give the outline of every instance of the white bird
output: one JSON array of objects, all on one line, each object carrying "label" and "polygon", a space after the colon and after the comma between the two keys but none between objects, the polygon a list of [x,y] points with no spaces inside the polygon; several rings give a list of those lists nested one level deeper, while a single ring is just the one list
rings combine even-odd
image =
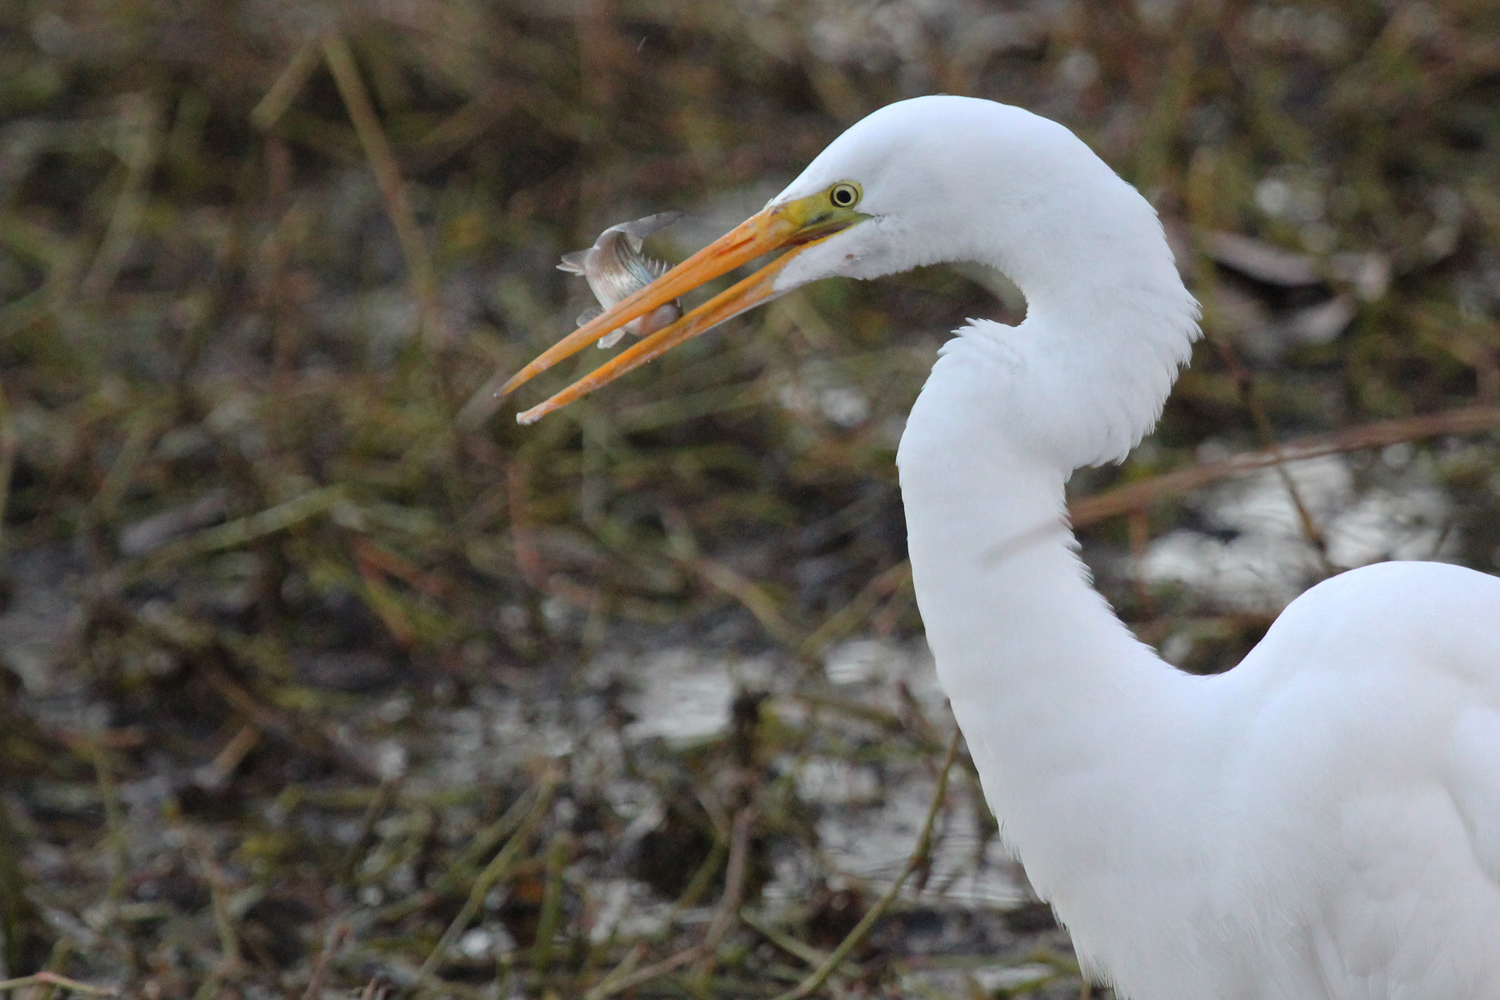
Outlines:
[{"label": "white bird", "polygon": [[1198,333],[1198,305],[1182,284],[1153,207],[1064,127],[1009,105],[944,95],[894,103],[849,128],[760,213],[546,352],[503,390],[704,281],[779,246],[789,252],[520,419],[526,423],[740,311],[825,275],[872,278],[936,262],[976,261],[1003,270],[1026,294],[1027,318],[1016,327],[974,320],[944,346],[911,413],[897,454],[916,595],[936,664],[1006,842],[1071,933],[1085,968],[1133,1000],[1497,1000],[1500,996],[1500,579],[1450,565],[1403,561],[1353,570],[1319,584],[1292,603],[1238,667],[1214,677],[1183,674],[1134,637],[1093,588],[1064,515],[1064,486],[1075,467],[1119,460],[1151,429]]}]

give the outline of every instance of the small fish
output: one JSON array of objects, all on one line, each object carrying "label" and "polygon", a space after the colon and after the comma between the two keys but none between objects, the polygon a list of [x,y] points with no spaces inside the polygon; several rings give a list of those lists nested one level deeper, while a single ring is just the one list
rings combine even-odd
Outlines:
[{"label": "small fish", "polygon": [[[584,310],[575,321],[581,326],[664,274],[669,265],[644,256],[641,251],[644,238],[677,220],[682,212],[661,213],[607,228],[598,238],[592,248],[563,255],[558,269],[583,276],[601,305]],[[627,332],[639,337],[663,328],[682,316],[683,312],[680,301],[673,301],[609,334],[597,342],[600,348],[612,347]]]}]

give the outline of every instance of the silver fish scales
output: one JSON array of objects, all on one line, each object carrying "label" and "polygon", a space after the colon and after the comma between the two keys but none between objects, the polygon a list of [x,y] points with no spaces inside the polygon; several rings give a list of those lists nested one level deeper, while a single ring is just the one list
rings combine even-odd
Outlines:
[{"label": "silver fish scales", "polygon": [[[579,327],[665,273],[667,265],[642,254],[643,239],[679,219],[683,213],[674,211],[661,213],[609,227],[599,236],[593,247],[563,255],[558,269],[583,276],[600,305],[586,310],[578,316],[576,321]],[[683,312],[680,301],[672,301],[633,321],[598,341],[600,348],[612,347],[627,332],[639,337],[663,328],[682,316]]]}]

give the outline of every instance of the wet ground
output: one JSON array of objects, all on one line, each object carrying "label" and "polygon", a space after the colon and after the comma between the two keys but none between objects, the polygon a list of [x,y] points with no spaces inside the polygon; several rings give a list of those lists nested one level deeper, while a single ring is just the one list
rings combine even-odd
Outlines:
[{"label": "wet ground", "polygon": [[[447,682],[423,691],[361,653],[326,654],[303,667],[307,697],[336,698],[345,708],[321,735],[327,760],[309,772],[303,733],[242,725],[211,761],[115,771],[133,750],[152,745],[148,716],[132,721],[56,665],[64,658],[82,579],[55,550],[12,561],[19,597],[0,618],[0,634],[25,682],[18,704],[55,740],[92,747],[94,774],[28,784],[29,875],[47,886],[48,915],[79,942],[76,962],[102,972],[129,958],[128,936],[149,931],[159,963],[225,918],[234,923],[237,954],[206,972],[257,996],[251,968],[311,958],[305,927],[325,907],[350,931],[338,967],[410,988],[424,980],[405,928],[425,909],[448,913],[467,883],[459,874],[488,857],[540,795],[547,796],[548,819],[531,830],[543,866],[514,864],[435,965],[465,996],[528,993],[523,967],[534,957],[549,890],[560,893],[562,915],[602,954],[617,942],[679,940],[710,923],[724,896],[702,873],[716,874],[716,850],[736,809],[758,812],[738,948],[755,950],[788,985],[845,935],[906,867],[933,799],[937,747],[953,725],[921,640],[853,640],[831,647],[818,670],[772,651],[748,654],[689,645],[641,650],[627,640],[609,643],[560,690],[526,677],[459,690]],[[938,813],[930,853],[849,966],[854,980],[875,976],[903,992],[937,996],[1012,989],[1048,996],[1076,995],[1080,985],[1067,940],[1002,849],[967,762],[961,759]],[[280,877],[266,885],[258,869],[334,866],[339,879],[311,901]],[[108,831],[98,851],[80,855],[69,849],[69,832],[102,822]],[[344,774],[353,768],[377,784],[351,786]]]}]

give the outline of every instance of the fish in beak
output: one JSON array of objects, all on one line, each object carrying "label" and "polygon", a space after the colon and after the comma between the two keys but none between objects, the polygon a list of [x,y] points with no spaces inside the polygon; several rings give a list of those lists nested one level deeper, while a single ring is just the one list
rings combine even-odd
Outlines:
[{"label": "fish in beak", "polygon": [[[665,263],[645,256],[642,251],[644,238],[681,218],[681,212],[664,212],[631,222],[611,226],[602,233],[591,248],[563,255],[558,266],[560,270],[583,276],[600,305],[584,310],[577,319],[577,325],[582,326],[663,275],[669,269]],[[674,300],[626,324],[597,341],[599,348],[613,347],[625,333],[640,337],[667,326],[683,315],[680,300]]]},{"label": "fish in beak", "polygon": [[778,248],[788,251],[751,275],[667,325],[648,334],[602,366],[539,405],[517,415],[518,423],[530,424],[721,323],[781,294],[775,287],[776,278],[790,261],[809,247],[869,217],[853,210],[859,199],[859,187],[852,182],[842,182],[821,193],[770,206],[646,285],[620,299],[544,352],[507,381],[495,394],[501,397],[590,344],[613,335],[643,317],[651,317],[692,289]]}]

